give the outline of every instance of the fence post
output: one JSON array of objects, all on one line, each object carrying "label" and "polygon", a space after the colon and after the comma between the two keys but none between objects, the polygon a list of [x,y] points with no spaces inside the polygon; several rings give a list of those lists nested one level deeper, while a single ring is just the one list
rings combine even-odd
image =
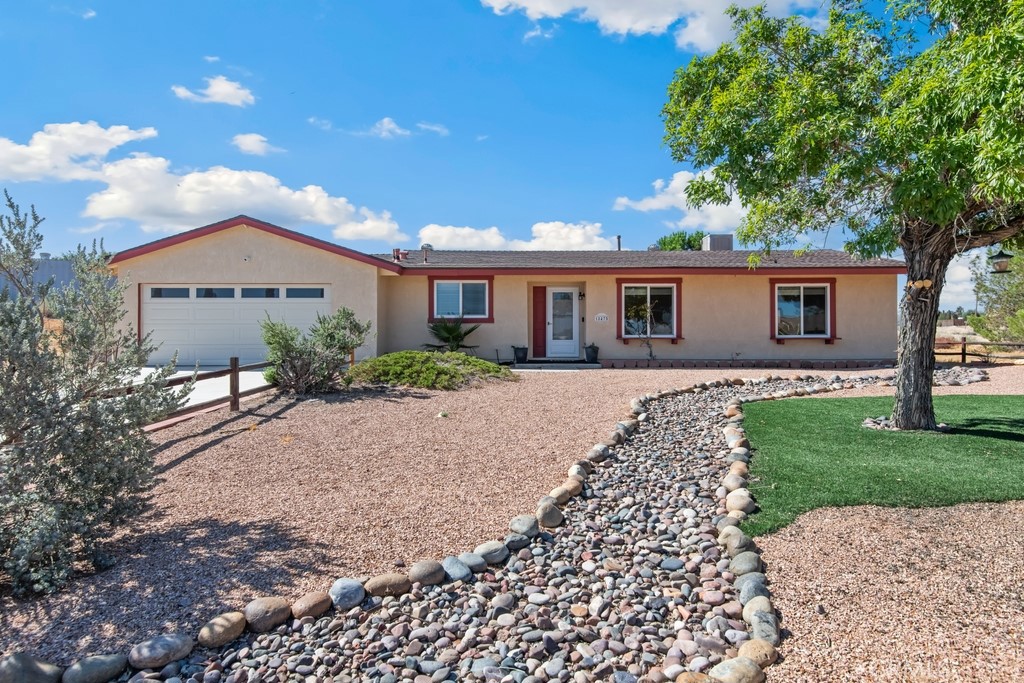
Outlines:
[{"label": "fence post", "polygon": [[967,360],[967,339],[965,335],[961,340],[961,365],[966,364]]},{"label": "fence post", "polygon": [[230,407],[230,411],[240,411],[239,383],[239,357],[231,357],[229,361],[230,372],[229,379]]}]

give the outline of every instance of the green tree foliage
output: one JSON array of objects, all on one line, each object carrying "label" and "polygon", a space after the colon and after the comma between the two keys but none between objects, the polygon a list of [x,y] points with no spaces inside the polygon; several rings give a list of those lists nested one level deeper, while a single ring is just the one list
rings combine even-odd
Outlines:
[{"label": "green tree foliage", "polygon": [[266,320],[261,322],[263,340],[268,349],[267,359],[271,364],[265,374],[266,378],[284,390],[300,394],[329,392],[336,389],[353,351],[364,344],[371,328],[370,320],[364,323],[357,320],[353,311],[343,307],[330,316],[317,315],[316,322],[305,336],[299,329],[280,321]]},{"label": "green tree foliage", "polygon": [[655,242],[661,251],[701,251],[703,238],[707,235],[702,231],[698,230],[693,232],[677,231],[661,237]]},{"label": "green tree foliage", "polygon": [[437,350],[446,350],[452,352],[457,352],[462,348],[471,349],[477,348],[465,343],[468,336],[481,326],[477,324],[466,327],[462,317],[448,319],[443,317],[428,325],[428,330],[432,336],[440,342],[439,344],[423,344],[425,348]]},{"label": "green tree foliage", "polygon": [[[141,370],[154,347],[146,338],[140,343],[130,325],[124,325],[123,294],[128,283],[112,281],[101,247],[79,248],[72,258],[78,286],[54,290],[50,284],[33,285],[34,255],[43,242],[38,228],[42,220],[33,209],[25,215],[5,192],[8,214],[0,216],[0,271],[12,285],[0,293],[0,481],[0,560],[16,594],[50,592],[69,581],[75,560],[84,559],[103,569],[112,559],[102,550],[101,542],[123,527],[144,508],[144,494],[152,487],[152,454],[142,427],[180,406],[190,387],[174,392],[163,387],[174,367],[161,368],[139,380]],[[63,323],[61,332],[46,330],[40,306],[45,298]]]},{"label": "green tree foliage", "polygon": [[838,0],[820,30],[797,17],[771,18],[762,6],[749,9],[729,8],[737,37],[710,55],[697,58],[675,74],[663,112],[667,142],[674,158],[705,171],[686,188],[690,204],[727,203],[735,193],[749,210],[738,232],[741,241],[771,250],[813,231],[843,230],[849,252],[868,258],[903,249],[910,282],[901,300],[895,421],[901,428],[935,428],[930,388],[938,304],[949,262],[963,251],[1020,238],[1024,218],[1024,0],[893,0],[881,13],[865,0]]},{"label": "green tree foliage", "polygon": [[968,315],[967,321],[977,333],[991,341],[1024,342],[1024,258],[1015,255],[1011,260],[1007,271],[1002,273],[992,273],[986,259],[981,259],[972,266],[972,272],[980,313],[975,315]]}]

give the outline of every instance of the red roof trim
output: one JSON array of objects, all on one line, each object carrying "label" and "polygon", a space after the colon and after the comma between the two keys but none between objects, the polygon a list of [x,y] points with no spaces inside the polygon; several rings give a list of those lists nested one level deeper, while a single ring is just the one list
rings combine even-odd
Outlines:
[{"label": "red roof trim", "polygon": [[831,275],[854,274],[906,274],[906,268],[894,266],[875,267],[867,266],[834,267],[772,268],[762,266],[756,269],[742,267],[701,267],[575,268],[440,268],[407,267],[402,270],[403,275],[449,276],[456,277],[474,277],[529,274],[536,275],[554,275],[611,274],[632,276],[643,275],[660,275],[665,276],[680,275],[721,274],[748,275]]},{"label": "red roof trim", "polygon": [[399,273],[403,270],[399,265],[338,245],[243,215],[235,217],[168,237],[122,251],[115,255],[109,264],[113,265],[142,256],[147,254],[235,227],[247,226],[315,248],[349,258],[363,263],[394,272]]}]

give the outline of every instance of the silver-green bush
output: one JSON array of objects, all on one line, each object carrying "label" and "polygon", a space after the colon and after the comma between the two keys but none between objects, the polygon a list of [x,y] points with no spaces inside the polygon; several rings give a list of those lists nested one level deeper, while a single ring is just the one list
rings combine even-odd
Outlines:
[{"label": "silver-green bush", "polygon": [[[151,488],[153,459],[143,427],[181,405],[189,388],[171,392],[163,386],[173,367],[163,367],[139,381],[140,371],[154,347],[146,338],[140,343],[130,325],[124,325],[123,294],[127,285],[112,280],[102,248],[78,249],[72,258],[78,284],[55,291],[49,284],[33,285],[34,255],[43,243],[35,208],[23,215],[5,191],[8,215],[0,215],[0,272],[9,282],[0,294],[0,482],[0,561],[17,595],[55,591],[71,578],[74,562],[85,559],[102,569],[112,561],[100,544],[142,511],[145,492]],[[47,330],[40,305],[45,299],[63,325]]]},{"label": "silver-green bush", "polygon": [[371,329],[371,322],[359,322],[351,309],[343,307],[330,316],[318,315],[315,323],[305,335],[297,328],[286,323],[269,319],[261,321],[262,337],[268,349],[267,359],[271,364],[264,374],[267,380],[277,385],[283,390],[299,394],[328,392],[336,389],[353,351],[364,343]]}]

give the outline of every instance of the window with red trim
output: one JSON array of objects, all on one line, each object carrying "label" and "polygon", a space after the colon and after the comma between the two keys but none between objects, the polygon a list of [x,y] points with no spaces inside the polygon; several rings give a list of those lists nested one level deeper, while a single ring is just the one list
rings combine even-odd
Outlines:
[{"label": "window with red trim", "polygon": [[429,317],[433,321],[443,318],[460,318],[477,322],[493,322],[493,278],[465,279],[455,277],[431,276],[429,280]]},{"label": "window with red trim", "polygon": [[623,283],[621,294],[622,309],[620,313],[621,327],[620,334],[623,339],[647,337],[649,330],[651,338],[666,338],[675,339],[678,333],[677,306],[678,289],[674,283]]},{"label": "window with red trim", "polygon": [[826,339],[833,335],[831,328],[831,285],[827,283],[777,283],[775,287],[775,337],[779,339],[809,338],[814,339]]}]

